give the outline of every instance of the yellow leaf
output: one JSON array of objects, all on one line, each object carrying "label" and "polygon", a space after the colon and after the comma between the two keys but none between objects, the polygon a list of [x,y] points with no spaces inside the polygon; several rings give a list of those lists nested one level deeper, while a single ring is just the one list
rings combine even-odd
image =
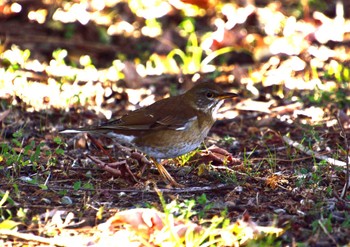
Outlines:
[{"label": "yellow leaf", "polygon": [[21,223],[10,220],[5,220],[1,222],[0,225],[0,229],[5,229],[10,230],[14,229],[17,225],[21,224]]},{"label": "yellow leaf", "polygon": [[203,163],[199,165],[198,168],[198,176],[201,176],[208,173],[208,169],[206,165],[206,164]]}]

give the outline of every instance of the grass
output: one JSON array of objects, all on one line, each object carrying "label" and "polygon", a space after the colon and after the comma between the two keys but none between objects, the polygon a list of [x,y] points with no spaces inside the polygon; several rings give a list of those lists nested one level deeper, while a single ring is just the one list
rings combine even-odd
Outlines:
[{"label": "grass", "polygon": [[233,47],[226,47],[219,49],[215,51],[209,51],[206,53],[201,46],[199,39],[195,31],[195,26],[193,18],[187,18],[179,24],[180,33],[184,36],[188,37],[187,43],[184,50],[179,48],[175,48],[169,52],[165,60],[156,54],[152,54],[149,58],[148,62],[146,62],[146,67],[151,68],[159,73],[177,73],[180,71],[184,74],[194,74],[200,72],[204,72],[215,71],[212,66],[209,65],[214,59],[224,54],[234,51]]},{"label": "grass", "polygon": [[[271,246],[271,244],[276,244],[276,236],[280,235],[283,231],[281,229],[273,227],[260,228],[261,231],[256,231],[252,228],[257,226],[250,220],[248,215],[244,216],[247,218],[231,223],[226,216],[228,211],[224,210],[221,212],[221,216],[215,216],[208,220],[207,212],[213,207],[213,204],[209,202],[205,194],[203,194],[195,199],[186,200],[181,203],[174,201],[168,204],[165,203],[163,196],[159,192],[159,196],[163,206],[165,214],[164,229],[159,233],[162,237],[160,244],[169,243],[173,246],[199,246],[203,247],[210,246],[235,246],[252,243],[257,244],[260,246]],[[178,231],[174,225],[175,219],[175,214],[177,219],[183,220],[185,227],[185,233],[179,238]],[[196,219],[199,225],[193,224],[191,219]],[[199,211],[194,210],[198,204],[202,209]],[[266,235],[262,240],[258,240],[261,235]]]},{"label": "grass", "polygon": [[212,52],[203,58],[204,54],[204,51],[199,44],[198,39],[196,33],[192,32],[189,36],[185,51],[177,48],[173,49],[167,56],[167,60],[174,61],[169,63],[176,63],[175,57],[177,56],[181,59],[180,64],[181,71],[185,74],[194,74],[198,72],[207,72],[212,70],[209,68],[209,63],[213,61],[217,57],[226,53],[231,52],[234,50],[232,47],[228,47],[222,48]]}]

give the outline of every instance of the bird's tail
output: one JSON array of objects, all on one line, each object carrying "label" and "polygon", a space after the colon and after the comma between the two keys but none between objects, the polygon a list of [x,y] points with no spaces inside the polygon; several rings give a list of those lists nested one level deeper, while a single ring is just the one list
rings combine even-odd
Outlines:
[{"label": "bird's tail", "polygon": [[65,129],[59,132],[59,133],[64,134],[75,134],[79,133],[88,132],[89,130],[85,128],[79,128],[75,129]]},{"label": "bird's tail", "polygon": [[86,127],[71,129],[65,129],[59,132],[61,134],[70,134],[85,133],[89,132],[90,133],[103,133],[107,131],[95,126],[90,126],[92,127]]}]

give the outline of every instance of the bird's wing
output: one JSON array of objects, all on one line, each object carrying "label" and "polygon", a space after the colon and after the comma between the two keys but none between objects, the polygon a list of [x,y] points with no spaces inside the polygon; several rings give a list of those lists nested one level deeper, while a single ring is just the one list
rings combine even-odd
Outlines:
[{"label": "bird's wing", "polygon": [[103,129],[116,130],[153,130],[168,129],[181,130],[186,129],[189,125],[189,123],[197,119],[197,115],[193,112],[189,111],[184,111],[176,107],[176,105],[169,106],[166,101],[163,100],[160,104],[157,102],[150,106],[128,113],[130,114],[125,115],[119,119],[106,123],[99,127]]},{"label": "bird's wing", "polygon": [[184,130],[189,127],[191,122],[195,121],[197,118],[197,116],[193,116],[190,118],[184,118],[186,119],[180,118],[179,116],[169,115],[168,115],[163,118],[158,120],[156,123],[155,128],[159,128],[163,129],[163,128],[179,130]]},{"label": "bird's wing", "polygon": [[165,115],[156,117],[151,114],[142,116],[138,115],[133,116],[133,114],[128,114],[130,115],[126,115],[120,119],[107,123],[98,127],[101,129],[120,130],[155,130],[166,129],[183,130],[187,128],[192,121],[196,120],[197,116],[193,116],[189,118],[183,118],[178,115]]}]

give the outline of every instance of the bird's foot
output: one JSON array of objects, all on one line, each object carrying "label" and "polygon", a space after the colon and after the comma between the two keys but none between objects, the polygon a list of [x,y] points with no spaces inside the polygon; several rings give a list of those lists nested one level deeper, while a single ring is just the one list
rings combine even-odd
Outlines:
[{"label": "bird's foot", "polygon": [[169,173],[165,168],[162,163],[157,162],[156,160],[152,158],[152,160],[154,164],[158,170],[163,180],[167,183],[174,187],[183,187],[185,186],[176,182],[176,181]]},{"label": "bird's foot", "polygon": [[156,167],[160,174],[163,180],[168,184],[169,184],[174,187],[184,187],[184,186],[176,182],[175,180],[169,173],[165,168],[163,165],[164,162],[160,163],[155,160],[156,159],[151,158],[152,162],[151,162],[141,153],[137,152],[133,152],[130,157],[137,160],[139,163],[143,164],[143,166],[140,173],[142,177],[142,175],[145,171],[146,167],[151,165],[153,161],[153,163]]}]

